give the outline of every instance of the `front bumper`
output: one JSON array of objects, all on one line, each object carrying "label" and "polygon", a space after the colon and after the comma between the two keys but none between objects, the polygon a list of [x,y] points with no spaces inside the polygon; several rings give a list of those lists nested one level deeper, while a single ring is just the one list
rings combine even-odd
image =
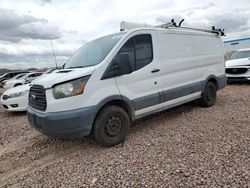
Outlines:
[{"label": "front bumper", "polygon": [[92,122],[95,111],[95,107],[88,107],[80,109],[68,111],[58,112],[51,112],[47,113],[39,112],[30,107],[28,107],[27,114],[30,125],[37,130],[42,133],[49,136],[55,137],[68,138],[68,137],[72,138],[78,138],[90,135],[92,128]]},{"label": "front bumper", "polygon": [[248,77],[230,77],[230,74],[228,77],[228,81],[235,82],[233,81],[238,82],[250,82],[250,76]]},{"label": "front bumper", "polygon": [[[226,74],[226,75],[228,79],[228,81],[250,81],[250,67],[246,67],[243,66],[239,67],[227,67],[227,69],[234,70],[236,70],[236,72],[234,74],[233,71],[230,71],[232,72]],[[237,70],[239,70],[240,69],[244,69],[246,70],[242,73],[238,73]]]},{"label": "front bumper", "polygon": [[23,96],[14,98],[10,98],[6,100],[3,100],[3,95],[1,98],[1,103],[3,108],[8,111],[26,111],[28,107],[28,94],[26,94]]}]

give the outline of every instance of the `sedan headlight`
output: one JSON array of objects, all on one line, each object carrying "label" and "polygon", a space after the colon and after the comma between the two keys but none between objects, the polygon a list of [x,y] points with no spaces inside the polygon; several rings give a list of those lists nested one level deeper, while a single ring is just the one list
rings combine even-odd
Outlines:
[{"label": "sedan headlight", "polygon": [[74,96],[79,95],[83,93],[84,91],[85,85],[87,82],[90,76],[85,76],[85,77],[74,80],[64,83],[59,84],[55,86],[54,86],[53,90],[53,94],[55,99],[59,99]]},{"label": "sedan headlight", "polygon": [[14,98],[22,96],[23,96],[30,90],[26,90],[24,91],[15,93],[8,96],[8,98]]}]

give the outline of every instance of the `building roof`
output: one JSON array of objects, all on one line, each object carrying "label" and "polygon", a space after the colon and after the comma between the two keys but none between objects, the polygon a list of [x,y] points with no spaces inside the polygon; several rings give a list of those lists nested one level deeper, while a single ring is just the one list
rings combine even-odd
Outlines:
[{"label": "building roof", "polygon": [[241,41],[250,40],[250,37],[246,37],[248,38],[243,38],[232,40],[228,40],[224,41],[224,43],[228,43],[237,42]]}]

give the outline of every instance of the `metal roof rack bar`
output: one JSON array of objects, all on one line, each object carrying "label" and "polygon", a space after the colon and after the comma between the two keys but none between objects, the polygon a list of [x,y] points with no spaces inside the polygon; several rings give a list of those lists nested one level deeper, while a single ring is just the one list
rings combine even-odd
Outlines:
[{"label": "metal roof rack bar", "polygon": [[158,26],[156,26],[154,27],[161,28],[179,28],[191,30],[199,31],[203,32],[214,33],[218,35],[225,36],[224,29],[216,29],[215,26],[214,27],[213,25],[211,30],[206,29],[202,29],[189,27],[182,27],[181,24],[182,24],[184,20],[183,18],[178,25],[176,23],[173,18],[170,23],[163,24]]},{"label": "metal roof rack bar", "polygon": [[[179,28],[191,30],[199,31],[203,32],[214,33],[218,35],[225,36],[224,29],[223,30],[221,29],[215,29],[215,28],[213,25],[211,30],[206,29],[202,29],[189,27],[180,27],[176,26],[178,27],[171,27],[174,28]],[[169,26],[168,28],[170,28]]]},{"label": "metal roof rack bar", "polygon": [[181,24],[183,23],[184,19],[181,20],[177,26],[177,24],[174,20],[173,18],[170,23],[163,24],[156,26],[146,24],[142,24],[136,23],[126,22],[122,21],[120,26],[120,30],[122,31],[130,29],[139,28],[151,27],[160,28],[166,28],[164,29],[171,28],[179,28],[183,29],[199,31],[204,32],[213,33],[221,36],[225,36],[224,29],[216,29],[213,25],[211,30],[207,29],[203,29],[188,27],[182,27]]}]

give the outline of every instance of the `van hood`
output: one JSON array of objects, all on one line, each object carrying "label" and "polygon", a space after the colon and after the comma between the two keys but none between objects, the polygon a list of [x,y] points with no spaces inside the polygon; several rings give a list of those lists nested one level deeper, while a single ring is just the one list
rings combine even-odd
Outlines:
[{"label": "van hood", "polygon": [[92,74],[94,72],[95,68],[94,66],[90,67],[83,68],[67,69],[61,69],[53,72],[49,74],[45,74],[40,77],[39,77],[33,81],[32,80],[32,84],[41,85],[45,87],[43,88],[50,88],[54,85],[60,83],[65,82],[69,80],[73,80],[79,78]]},{"label": "van hood", "polygon": [[241,66],[250,66],[250,59],[248,58],[244,58],[240,59],[230,60],[226,61],[226,67]]}]

